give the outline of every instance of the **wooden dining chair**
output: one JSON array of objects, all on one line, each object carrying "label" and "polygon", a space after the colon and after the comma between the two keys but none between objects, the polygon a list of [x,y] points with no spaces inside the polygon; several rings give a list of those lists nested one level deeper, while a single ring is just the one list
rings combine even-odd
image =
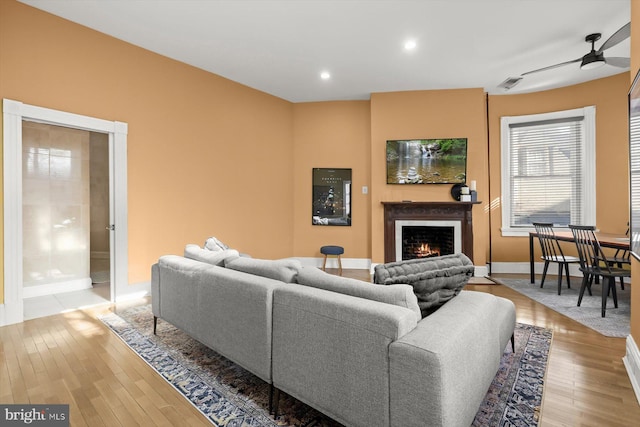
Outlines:
[{"label": "wooden dining chair", "polygon": [[602,302],[601,315],[605,318],[607,299],[610,293],[613,297],[614,307],[618,308],[616,285],[616,279],[621,278],[630,277],[631,273],[629,269],[618,268],[606,262],[607,258],[603,251],[595,234],[595,227],[591,226],[587,226],[569,225],[574,237],[580,261],[580,269],[583,273],[583,279],[578,299],[577,306],[581,304],[585,289],[588,289],[591,295],[591,283],[594,277],[602,277]]},{"label": "wooden dining chair", "polygon": [[553,224],[549,223],[533,223],[540,245],[542,254],[541,259],[544,260],[544,267],[540,287],[543,287],[549,264],[553,262],[558,264],[558,295],[561,295],[561,289],[563,270],[566,274],[567,284],[568,288],[570,288],[569,264],[581,262],[579,258],[574,256],[565,256],[559,242],[555,235],[553,228]]},{"label": "wooden dining chair", "polygon": [[[619,268],[623,268],[624,265],[630,265],[631,261],[630,260],[630,255],[629,250],[623,249],[617,249],[613,256],[607,257],[606,262],[612,266],[616,266]],[[621,289],[624,290],[624,277],[620,277],[620,281]],[[625,235],[628,236],[629,234],[629,223],[626,225],[628,226]]]}]

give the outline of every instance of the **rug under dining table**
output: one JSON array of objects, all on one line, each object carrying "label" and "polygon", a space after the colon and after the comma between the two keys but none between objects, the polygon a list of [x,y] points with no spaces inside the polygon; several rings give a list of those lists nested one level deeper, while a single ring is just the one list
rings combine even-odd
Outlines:
[{"label": "rug under dining table", "polygon": [[586,291],[579,308],[577,304],[581,281],[574,277],[571,281],[571,289],[567,288],[566,281],[563,281],[561,295],[557,295],[557,281],[546,279],[543,288],[540,288],[540,279],[536,279],[536,283],[530,283],[529,279],[505,278],[492,276],[491,279],[498,284],[506,286],[602,334],[609,337],[627,337],[630,333],[630,302],[631,284],[626,284],[625,289],[621,291],[619,281],[616,285],[617,289],[618,308],[614,308],[613,299],[609,297],[607,303],[606,316],[602,318],[601,313],[602,300],[601,296],[602,284],[593,284],[591,297]]}]

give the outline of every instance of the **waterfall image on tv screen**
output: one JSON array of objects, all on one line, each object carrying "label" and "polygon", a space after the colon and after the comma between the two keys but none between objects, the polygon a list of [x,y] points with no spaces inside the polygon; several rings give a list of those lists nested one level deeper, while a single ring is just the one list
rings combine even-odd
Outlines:
[{"label": "waterfall image on tv screen", "polygon": [[387,174],[387,184],[457,184],[466,182],[467,138],[452,138],[450,139],[425,139],[403,140],[388,140],[386,144]]}]

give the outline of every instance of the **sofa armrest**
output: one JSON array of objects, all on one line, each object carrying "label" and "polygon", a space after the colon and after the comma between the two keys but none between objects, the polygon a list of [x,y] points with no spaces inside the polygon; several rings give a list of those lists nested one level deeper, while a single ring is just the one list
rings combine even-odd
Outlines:
[{"label": "sofa armrest", "polygon": [[387,426],[389,418],[389,365],[388,352],[389,344],[414,328],[417,322],[415,313],[407,308],[329,291],[300,285],[289,285],[275,289],[273,307],[273,382],[276,387],[330,416],[343,424],[358,427]]},{"label": "sofa armrest", "polygon": [[473,419],[498,369],[502,351],[498,351],[500,333],[495,327],[494,315],[501,307],[494,295],[465,291],[417,324],[415,329],[390,345],[390,409],[391,425],[414,426],[469,426]]},{"label": "sofa armrest", "polygon": [[502,297],[496,297],[499,307],[494,317],[495,327],[498,331],[499,335],[499,352],[504,352],[505,348],[514,335],[514,333],[516,322],[516,312],[515,305],[512,301]]}]

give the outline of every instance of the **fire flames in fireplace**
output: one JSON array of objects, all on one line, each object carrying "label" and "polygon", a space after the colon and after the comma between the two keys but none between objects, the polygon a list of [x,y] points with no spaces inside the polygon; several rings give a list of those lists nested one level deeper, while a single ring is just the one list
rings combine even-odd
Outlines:
[{"label": "fire flames in fireplace", "polygon": [[434,247],[432,248],[428,243],[424,243],[419,246],[415,252],[415,253],[416,258],[423,258],[427,257],[440,256],[440,248]]},{"label": "fire flames in fireplace", "polygon": [[453,227],[427,226],[402,226],[402,260],[432,257],[454,253],[454,232]]}]

